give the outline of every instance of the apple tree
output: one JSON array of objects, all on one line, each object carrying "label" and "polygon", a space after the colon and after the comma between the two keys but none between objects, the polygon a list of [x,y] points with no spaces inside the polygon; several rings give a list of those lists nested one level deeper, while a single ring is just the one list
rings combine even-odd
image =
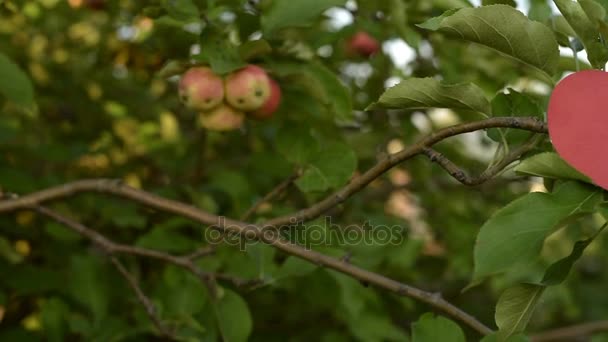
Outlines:
[{"label": "apple tree", "polygon": [[607,168],[602,145],[608,122],[603,116],[608,82],[603,70],[608,58],[608,2],[601,0],[470,1],[466,0],[150,0],[4,0],[0,4],[0,341],[304,341],[608,341],[608,320],[608,241],[602,232],[608,220],[604,189]]}]

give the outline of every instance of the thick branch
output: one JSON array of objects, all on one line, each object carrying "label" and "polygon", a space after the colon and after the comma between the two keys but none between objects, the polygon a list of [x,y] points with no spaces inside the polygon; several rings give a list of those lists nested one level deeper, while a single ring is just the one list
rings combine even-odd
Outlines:
[{"label": "thick branch", "polygon": [[602,320],[604,321],[599,321],[579,324],[540,333],[531,336],[531,341],[536,342],[563,341],[572,341],[580,338],[589,337],[596,333],[608,331],[608,320]]},{"label": "thick branch", "polygon": [[[92,191],[117,195],[146,205],[155,209],[186,217],[203,224],[214,225],[227,232],[239,234],[242,238],[251,237],[263,241],[288,254],[296,256],[321,266],[325,266],[351,276],[357,279],[403,296],[411,297],[443,311],[455,318],[460,320],[482,334],[489,334],[491,330],[473,317],[443,299],[440,295],[427,292],[325,255],[293,244],[280,238],[273,230],[262,231],[260,227],[242,222],[226,219],[203,212],[192,206],[175,201],[169,200],[147,192],[125,186],[114,180],[87,180],[79,181],[52,188],[11,200],[0,201],[0,213],[23,208],[32,208],[41,202],[71,196],[81,192]],[[205,277],[190,260],[163,254],[155,251],[143,251],[139,248],[130,246],[114,246],[110,247],[116,252],[149,256],[171,262],[186,268],[201,277]],[[99,240],[106,238],[97,233],[89,231],[87,236],[94,237]],[[87,231],[86,227],[80,226],[80,231]]]}]

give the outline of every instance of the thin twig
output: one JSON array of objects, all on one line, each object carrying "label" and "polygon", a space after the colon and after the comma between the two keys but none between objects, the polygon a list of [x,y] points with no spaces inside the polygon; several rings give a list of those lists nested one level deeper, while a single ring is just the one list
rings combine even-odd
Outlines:
[{"label": "thin twig", "polygon": [[200,259],[200,258],[215,254],[216,251],[215,246],[207,246],[199,248],[190,254],[183,256],[187,259],[193,261]]},{"label": "thin twig", "polygon": [[531,341],[536,342],[568,341],[573,341],[582,338],[589,337],[596,333],[608,331],[608,320],[603,320],[601,321],[589,322],[556,329],[539,333],[531,336]]},{"label": "thin twig", "polygon": [[466,172],[451,161],[445,156],[439,152],[429,147],[423,148],[423,153],[428,157],[430,161],[436,163],[442,167],[448,174],[461,183],[465,185],[472,186],[478,185],[483,183],[494,177],[509,165],[520,158],[524,154],[532,150],[545,137],[541,136],[533,136],[520,146],[512,151],[504,157],[497,163],[491,166],[478,176],[469,176]]},{"label": "thin twig", "polygon": [[259,208],[262,204],[269,202],[279,195],[285,190],[300,176],[300,172],[296,171],[287,178],[280,183],[263,197],[254,203],[240,218],[241,221],[247,221]]}]

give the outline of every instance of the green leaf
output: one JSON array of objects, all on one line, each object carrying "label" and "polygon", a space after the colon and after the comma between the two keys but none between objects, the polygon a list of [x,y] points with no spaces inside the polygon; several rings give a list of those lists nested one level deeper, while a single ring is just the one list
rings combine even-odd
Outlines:
[{"label": "green leaf", "polygon": [[531,0],[529,9],[528,14],[529,19],[540,22],[544,22],[550,18],[552,14],[551,8],[547,0]]},{"label": "green leaf", "polygon": [[518,165],[515,168],[515,172],[526,175],[541,177],[545,178],[560,179],[576,180],[588,183],[592,183],[592,181],[586,176],[582,174],[571,166],[565,161],[555,152],[544,152],[533,156],[524,160]]},{"label": "green leaf", "polygon": [[605,202],[599,205],[601,206],[598,207],[598,211],[601,216],[606,220],[608,221],[608,202]]},{"label": "green leaf", "polygon": [[606,226],[604,225],[600,230],[591,237],[585,240],[577,241],[574,245],[571,253],[567,256],[552,264],[546,271],[541,283],[548,286],[562,283],[567,277],[574,264],[582,255],[587,246],[603,231]]},{"label": "green leaf", "polygon": [[47,299],[42,303],[40,313],[41,319],[45,334],[49,342],[60,342],[65,340],[65,336],[67,332],[67,325],[66,318],[69,314],[69,308],[63,301],[55,297]]},{"label": "green leaf", "polygon": [[500,4],[509,5],[507,6],[515,7],[517,6],[516,2],[513,0],[482,0],[482,6],[486,6]]},{"label": "green leaf", "polygon": [[[608,50],[602,43],[597,29],[597,25],[592,22],[586,14],[580,3],[569,0],[554,0],[554,2],[560,11],[582,42],[588,55],[589,60],[594,68],[602,68],[608,60]],[[587,7],[591,7],[588,3]]]},{"label": "green leaf", "polygon": [[[0,263],[0,270],[5,274],[10,274],[11,276],[2,279],[3,285],[13,290],[16,294],[23,295],[30,295],[39,294],[52,291],[59,291],[65,288],[65,278],[63,273],[59,270],[54,268],[34,266],[25,263],[13,266],[9,268],[4,267],[5,263]],[[44,282],[39,280],[44,278]]]},{"label": "green leaf", "polygon": [[174,253],[185,253],[191,251],[198,245],[197,241],[182,234],[174,229],[167,229],[163,227],[156,227],[139,237],[135,245],[139,247]]},{"label": "green leaf", "polygon": [[433,18],[419,26],[427,29],[441,32],[468,41],[474,42],[491,48],[513,58],[545,72],[546,74],[551,75],[555,72],[559,56],[558,45],[551,30],[543,24],[530,20],[517,10],[507,5],[492,5],[476,8],[466,8],[445,13],[440,18]]},{"label": "green leaf", "polygon": [[434,342],[438,341],[455,342],[466,341],[463,331],[457,324],[450,320],[441,316],[435,316],[431,313],[423,314],[420,319],[412,325],[412,342]]},{"label": "green leaf", "polygon": [[[542,118],[544,112],[537,103],[530,97],[511,89],[508,94],[497,94],[491,103],[492,109],[492,116],[532,116]],[[510,129],[494,128],[487,131],[488,137],[497,142],[502,142],[503,136],[509,144],[514,144],[521,143],[529,137],[530,133],[525,131]]]},{"label": "green leaf", "polygon": [[316,139],[312,136],[308,127],[305,127],[291,123],[286,123],[279,131],[276,141],[276,148],[289,162],[296,164],[303,164],[311,160],[314,155],[316,155],[319,149],[319,145]]},{"label": "green leaf", "polygon": [[288,1],[272,1],[271,7],[262,14],[262,26],[264,33],[270,35],[278,30],[289,27],[299,27],[311,25],[323,12],[331,7],[343,5],[347,0],[292,0]]},{"label": "green leaf", "polygon": [[574,72],[582,70],[588,70],[593,69],[591,65],[581,60],[578,60],[572,57],[568,56],[560,56],[559,66],[559,70],[562,71],[567,71]]},{"label": "green leaf", "polygon": [[117,203],[109,201],[100,208],[101,215],[113,224],[121,228],[144,228],[146,225],[146,216],[140,213],[138,207],[131,203]]},{"label": "green leaf", "polygon": [[290,256],[292,257],[288,257],[278,270],[275,276],[276,279],[291,277],[296,277],[303,276],[312,272],[317,269],[317,266],[314,264],[296,257]]},{"label": "green leaf", "polygon": [[503,341],[524,331],[545,289],[545,286],[530,284],[520,284],[506,290],[500,297],[496,307],[495,320],[499,329],[497,336],[497,341]]},{"label": "green leaf", "polygon": [[357,165],[357,158],[354,152],[348,145],[341,143],[335,143],[335,144],[325,147],[305,169],[302,176],[295,182],[302,191],[309,192],[325,191],[331,188],[336,188],[341,186],[348,181],[356,169]]},{"label": "green leaf", "polygon": [[229,342],[234,342],[247,341],[252,330],[252,317],[246,302],[236,293],[227,289],[222,289],[222,295],[218,302],[214,304],[215,306],[215,311],[219,327],[224,341]]},{"label": "green leaf", "polygon": [[237,48],[241,59],[244,61],[248,60],[265,55],[272,53],[272,48],[267,41],[262,39],[257,39],[259,40],[254,40],[245,42]]},{"label": "green leaf", "polygon": [[269,70],[283,79],[288,83],[302,87],[324,105],[327,110],[339,121],[351,121],[353,117],[353,108],[350,90],[343,84],[335,73],[320,63],[297,63],[273,62],[266,65]]},{"label": "green leaf", "polygon": [[571,37],[573,38],[576,37],[576,34],[568,22],[563,16],[559,15],[555,15],[550,18],[548,25],[553,31],[559,44],[562,46],[572,48]]},{"label": "green leaf", "polygon": [[409,25],[409,20],[407,11],[408,7],[407,0],[390,0],[390,7],[391,15],[390,17],[391,23],[395,28],[397,32],[404,41],[409,45],[414,48],[418,48],[421,38],[419,33],[412,29]]},{"label": "green leaf", "polygon": [[12,264],[16,264],[22,262],[23,260],[23,256],[15,251],[15,250],[9,240],[1,236],[0,237],[0,257],[5,259],[7,261]]},{"label": "green leaf", "polygon": [[605,20],[606,18],[606,9],[599,3],[593,0],[579,0],[579,4],[587,16],[595,26],[595,29],[599,31],[603,38],[608,38],[608,25]]},{"label": "green leaf", "polygon": [[176,20],[184,22],[195,22],[200,20],[200,13],[198,8],[192,0],[163,0],[162,4],[165,9],[168,13],[170,17]]},{"label": "green leaf", "polygon": [[485,336],[479,341],[482,342],[530,342],[529,338],[522,334],[519,334],[511,336],[505,340],[499,340],[497,335],[498,333],[496,332]]},{"label": "green leaf", "polygon": [[478,235],[474,251],[474,267],[473,284],[492,274],[502,272],[514,266],[522,267],[538,257],[544,241],[560,222],[574,215],[592,211],[601,199],[601,194],[598,189],[575,182],[568,182],[559,187],[554,193],[529,193],[509,204],[495,213],[482,227]]},{"label": "green leaf", "polygon": [[274,262],[274,258],[276,250],[272,247],[264,243],[254,243],[246,245],[246,251],[249,257],[254,260],[255,264],[257,268],[257,277],[260,279],[266,279],[268,274],[273,272],[276,268]]},{"label": "green leaf", "polygon": [[490,104],[480,88],[475,85],[470,83],[462,84],[446,84],[435,79],[431,78],[410,78],[388,89],[382,94],[377,102],[369,106],[368,109],[384,108],[393,109],[439,108],[446,108],[472,110],[477,112],[490,114]]},{"label": "green leaf", "polygon": [[0,94],[4,95],[8,100],[24,106],[28,106],[34,104],[34,89],[29,78],[26,73],[21,70],[17,65],[4,54],[0,53],[0,79]]},{"label": "green leaf", "polygon": [[157,292],[162,304],[162,314],[172,317],[184,317],[194,315],[200,312],[204,309],[207,302],[207,293],[201,282],[198,278],[182,269],[172,266],[167,266],[162,275],[162,282],[160,282],[160,287]]},{"label": "green leaf", "polygon": [[336,74],[322,64],[312,63],[306,66],[309,72],[322,84],[325,95],[329,100],[328,106],[330,111],[338,121],[350,121],[353,117],[353,108],[350,90],[341,82]]},{"label": "green leaf", "polygon": [[211,68],[216,74],[225,75],[246,66],[246,64],[241,57],[238,47],[232,44],[229,39],[220,33],[213,30],[206,30],[201,36],[200,42],[201,46],[201,54],[193,56],[194,59],[201,62],[208,63]]},{"label": "green leaf", "polygon": [[363,311],[358,317],[348,319],[348,324],[349,329],[355,337],[355,340],[362,341],[408,341],[408,338],[404,331],[393,322],[389,316],[367,311]]},{"label": "green leaf", "polygon": [[97,322],[101,321],[108,313],[109,305],[109,287],[106,281],[107,269],[99,258],[87,255],[75,255],[71,258],[70,267],[70,280],[68,283],[70,290],[70,294],[83,305],[88,308]]}]

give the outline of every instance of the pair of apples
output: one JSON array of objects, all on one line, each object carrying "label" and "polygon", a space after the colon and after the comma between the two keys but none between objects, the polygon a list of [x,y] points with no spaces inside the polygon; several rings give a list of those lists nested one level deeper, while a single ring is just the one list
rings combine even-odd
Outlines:
[{"label": "pair of apples", "polygon": [[186,107],[199,111],[199,121],[202,126],[210,130],[223,131],[235,130],[242,126],[246,116],[260,120],[270,118],[278,108],[281,100],[281,90],[277,82],[272,79],[263,68],[255,65],[249,65],[228,75],[225,79],[213,72],[210,68],[202,66],[189,68],[182,76],[179,85],[179,94]]}]

